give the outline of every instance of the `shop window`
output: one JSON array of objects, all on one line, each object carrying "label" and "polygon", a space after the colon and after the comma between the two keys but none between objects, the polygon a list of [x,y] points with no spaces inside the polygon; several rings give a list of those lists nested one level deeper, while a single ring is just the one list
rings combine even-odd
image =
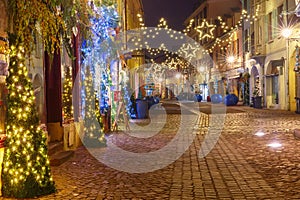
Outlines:
[{"label": "shop window", "polygon": [[300,74],[297,74],[296,77],[297,84],[296,87],[296,96],[299,97],[300,97]]}]

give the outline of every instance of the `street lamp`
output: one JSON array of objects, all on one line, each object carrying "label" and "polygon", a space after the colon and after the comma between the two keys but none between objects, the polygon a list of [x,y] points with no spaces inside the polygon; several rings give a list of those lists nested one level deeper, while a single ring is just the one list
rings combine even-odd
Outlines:
[{"label": "street lamp", "polygon": [[[290,41],[299,40],[300,38],[300,37],[291,37],[292,33],[293,33],[293,29],[291,28],[284,28],[283,30],[282,28],[281,34],[286,40],[287,57],[287,67],[289,67],[289,49]],[[294,66],[294,70],[296,73],[300,73],[300,69],[298,68],[299,66],[297,64],[300,64],[298,63],[297,62],[295,67]],[[298,50],[298,46],[296,46],[296,50]],[[298,59],[297,57],[297,53],[296,55],[296,59]]]},{"label": "street lamp", "polygon": [[291,35],[292,33],[292,29],[288,28],[284,28],[283,30],[282,28],[281,34],[284,38],[288,39]]},{"label": "street lamp", "polygon": [[232,55],[227,57],[227,62],[231,64],[233,64],[235,61],[235,57]]},{"label": "street lamp", "polygon": [[[291,37],[292,33],[293,33],[293,29],[288,27],[283,29],[282,28],[281,34],[286,40],[286,63],[285,76],[287,89],[286,90],[286,97],[287,107],[288,111],[290,107],[289,96],[289,60],[289,49],[290,41],[299,40],[300,38],[295,37]],[[294,70],[296,73],[300,73],[299,68],[299,54],[297,51],[299,51],[298,47],[296,46],[296,65],[294,66]],[[296,99],[298,98],[297,96]]]},{"label": "street lamp", "polygon": [[292,33],[292,29],[288,28],[284,28],[283,30],[282,28],[281,34],[286,40],[286,61],[285,74],[286,88],[285,93],[287,109],[288,111],[290,107],[289,98],[289,40]]}]

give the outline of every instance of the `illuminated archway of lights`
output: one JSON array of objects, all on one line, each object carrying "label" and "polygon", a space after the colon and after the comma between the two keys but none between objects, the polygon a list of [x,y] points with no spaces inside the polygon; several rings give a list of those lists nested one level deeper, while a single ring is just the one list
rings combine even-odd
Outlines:
[{"label": "illuminated archway of lights", "polygon": [[[249,15],[246,10],[242,10],[241,14],[240,19],[235,25],[230,27],[220,15],[217,19],[218,21],[217,23],[221,26],[223,33],[222,37],[215,38],[213,33],[215,29],[216,25],[214,24],[209,24],[205,18],[200,25],[194,28],[195,20],[191,19],[187,27],[182,31],[186,35],[193,30],[197,31],[199,34],[199,39],[201,40],[206,38],[213,39],[213,43],[209,48],[205,49],[202,48],[201,50],[203,54],[207,54],[212,53],[215,48],[218,47],[222,50],[228,50],[231,46],[234,40],[234,33],[238,28],[242,26],[243,21],[248,22],[251,24],[258,19],[258,16],[261,9],[259,4],[257,5],[254,16]],[[176,64],[176,58],[174,58],[174,51],[170,47],[166,47],[162,40],[160,44],[157,48],[150,48],[148,44],[147,40],[155,39],[159,35],[159,31],[163,30],[167,30],[168,38],[166,39],[173,39],[178,41],[183,40],[183,36],[179,34],[180,32],[172,30],[168,27],[167,22],[164,18],[160,18],[157,28],[147,30],[149,29],[142,24],[141,29],[143,31],[144,39],[137,37],[131,40],[134,45],[136,50],[144,47],[149,54],[154,57],[161,55],[165,55],[166,58],[163,64],[172,68],[175,66],[181,64]],[[199,53],[198,49],[196,49],[190,45],[191,46],[182,46],[176,49],[178,55],[187,57],[189,62],[191,58],[194,57],[196,52]],[[142,22],[142,16],[138,13],[139,21]],[[155,63],[155,60],[151,58],[151,62]]]},{"label": "illuminated archway of lights", "polygon": [[141,27],[144,27],[145,25],[143,17],[139,12],[137,15],[139,23],[140,28]]},{"label": "illuminated archway of lights", "polygon": [[163,18],[162,17],[159,21],[158,25],[156,26],[160,28],[164,28],[168,29],[167,21]]},{"label": "illuminated archway of lights", "polygon": [[[258,20],[258,16],[259,16],[261,10],[261,6],[260,5],[256,5],[255,11],[254,15],[250,15],[246,10],[242,10],[241,15],[239,20],[235,25],[230,27],[230,26],[226,24],[225,20],[223,20],[221,16],[218,16],[216,24],[222,25],[221,26],[222,30],[224,34],[220,37],[216,38],[212,37],[209,39],[214,39],[214,40],[210,48],[207,48],[204,52],[208,54],[213,52],[213,51],[216,47],[220,47],[226,49],[230,48],[233,42],[234,31],[238,29],[238,28],[242,26],[243,22],[248,22],[251,24]],[[183,31],[183,32],[186,36],[194,30],[199,32],[199,39],[201,40],[206,38],[207,36],[202,31],[201,27],[207,25],[203,20],[200,26],[195,27],[195,20],[191,19],[186,27]],[[210,28],[213,26],[217,27],[215,26],[217,25],[209,24]],[[211,32],[212,33],[213,29]]]},{"label": "illuminated archway of lights", "polygon": [[[192,68],[196,68],[190,63],[195,63],[193,59],[203,57],[205,51],[203,47],[201,47],[199,43],[190,38],[186,36],[181,32],[167,28],[151,27],[144,27],[139,29],[139,33],[132,34],[127,35],[128,41],[126,45],[127,51],[135,51],[137,52],[142,50],[149,59],[150,63],[158,63],[167,67],[168,70],[182,71],[183,69]],[[165,43],[167,41],[174,41],[170,42]]]}]

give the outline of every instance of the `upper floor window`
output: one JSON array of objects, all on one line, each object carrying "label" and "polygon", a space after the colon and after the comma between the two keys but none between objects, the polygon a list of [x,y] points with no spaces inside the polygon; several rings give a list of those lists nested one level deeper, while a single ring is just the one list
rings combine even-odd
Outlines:
[{"label": "upper floor window", "polygon": [[245,10],[248,10],[248,0],[244,0],[243,2],[244,6],[243,4]]},{"label": "upper floor window", "polygon": [[268,15],[268,40],[272,40],[273,38],[273,28],[272,17],[272,13],[271,11]]},{"label": "upper floor window", "polygon": [[283,14],[282,16],[283,10],[283,4],[281,5],[277,8],[277,25],[280,27],[284,26],[283,25]]},{"label": "upper floor window", "polygon": [[206,6],[203,10],[203,18],[205,18],[206,20],[207,16],[207,8]]}]

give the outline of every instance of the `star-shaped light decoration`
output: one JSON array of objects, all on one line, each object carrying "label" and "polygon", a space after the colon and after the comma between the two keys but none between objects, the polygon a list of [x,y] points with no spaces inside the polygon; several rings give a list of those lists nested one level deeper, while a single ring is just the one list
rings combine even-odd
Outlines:
[{"label": "star-shaped light decoration", "polygon": [[155,63],[155,64],[152,65],[151,72],[153,76],[154,81],[156,82],[160,82],[161,78],[162,79],[165,72],[165,67],[164,69],[163,65]]},{"label": "star-shaped light decoration", "polygon": [[183,44],[178,51],[178,54],[186,60],[190,62],[194,57],[195,60],[196,56],[196,53],[198,49],[197,47],[192,46],[192,44],[188,43],[187,44]]},{"label": "star-shaped light decoration", "polygon": [[169,68],[172,69],[176,69],[178,64],[178,61],[173,58],[172,58],[170,62],[168,64]]},{"label": "star-shaped light decoration", "polygon": [[205,38],[214,38],[214,34],[213,31],[215,30],[216,26],[214,24],[210,24],[204,19],[201,24],[202,25],[200,25],[196,27],[195,28],[196,31],[199,32],[199,39],[201,40]]}]

